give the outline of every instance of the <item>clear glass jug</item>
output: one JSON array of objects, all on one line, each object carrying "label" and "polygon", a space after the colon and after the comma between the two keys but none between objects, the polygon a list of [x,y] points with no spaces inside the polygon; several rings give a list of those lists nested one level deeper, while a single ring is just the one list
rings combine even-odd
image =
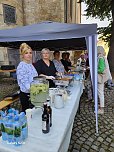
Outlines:
[{"label": "clear glass jug", "polygon": [[31,83],[30,91],[30,95],[31,103],[36,107],[43,106],[43,104],[46,100],[49,95],[49,84],[48,80],[45,79],[45,77],[36,77],[32,80],[34,81]]}]

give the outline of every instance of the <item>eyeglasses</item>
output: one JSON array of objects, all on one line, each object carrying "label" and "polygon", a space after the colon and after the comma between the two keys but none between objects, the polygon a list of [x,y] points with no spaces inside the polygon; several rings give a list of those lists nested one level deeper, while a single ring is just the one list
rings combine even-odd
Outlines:
[{"label": "eyeglasses", "polygon": [[47,52],[45,53],[41,53],[44,54],[50,54]]}]

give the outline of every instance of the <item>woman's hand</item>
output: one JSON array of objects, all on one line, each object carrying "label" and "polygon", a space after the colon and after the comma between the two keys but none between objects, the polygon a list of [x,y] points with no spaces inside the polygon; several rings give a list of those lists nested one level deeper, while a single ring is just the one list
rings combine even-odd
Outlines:
[{"label": "woman's hand", "polygon": [[53,76],[46,76],[46,79],[54,80],[56,78]]}]

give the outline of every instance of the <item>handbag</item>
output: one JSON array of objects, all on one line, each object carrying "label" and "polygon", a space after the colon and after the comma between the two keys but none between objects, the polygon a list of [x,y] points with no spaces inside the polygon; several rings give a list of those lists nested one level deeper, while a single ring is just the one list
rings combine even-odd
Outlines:
[{"label": "handbag", "polygon": [[[98,83],[105,83],[109,78],[108,73],[107,75],[108,72],[106,67],[105,58],[104,60],[105,68],[103,72],[104,73],[98,73]],[[103,58],[104,58],[104,57],[103,56]],[[98,60],[99,60],[99,59],[98,58]]]}]

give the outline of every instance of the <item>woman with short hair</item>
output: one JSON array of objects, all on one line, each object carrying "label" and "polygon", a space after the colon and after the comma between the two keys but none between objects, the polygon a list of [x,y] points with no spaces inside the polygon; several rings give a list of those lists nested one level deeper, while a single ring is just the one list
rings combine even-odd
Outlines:
[{"label": "woman with short hair", "polygon": [[36,65],[34,65],[39,75],[40,76],[42,76],[47,77],[45,78],[49,80],[49,87],[55,87],[55,85],[53,81],[53,78],[54,80],[57,73],[57,71],[54,65],[54,64],[50,59],[50,50],[48,48],[44,48],[43,50],[42,48],[41,55],[42,55],[42,59],[38,60],[35,64]]},{"label": "woman with short hair", "polygon": [[60,60],[60,52],[58,51],[54,51],[53,55],[54,55],[53,63],[54,63],[56,70],[60,73],[64,74],[66,72],[62,63]]}]

